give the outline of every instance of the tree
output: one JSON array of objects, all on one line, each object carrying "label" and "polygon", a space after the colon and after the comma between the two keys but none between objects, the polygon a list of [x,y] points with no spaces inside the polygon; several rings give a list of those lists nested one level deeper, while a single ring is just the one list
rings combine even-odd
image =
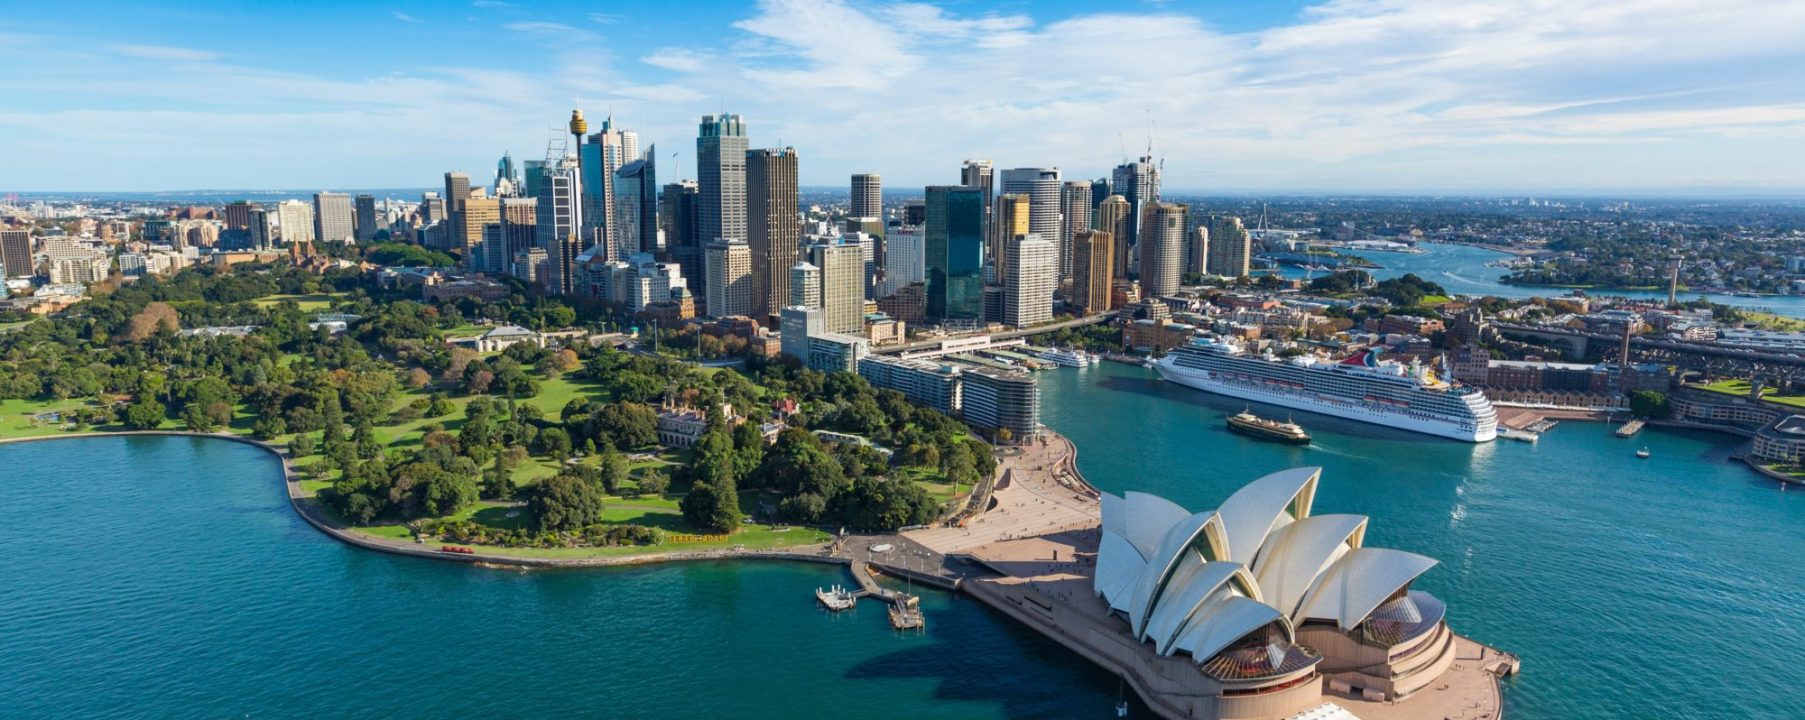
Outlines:
[{"label": "tree", "polygon": [[453,404],[442,394],[435,393],[431,397],[425,413],[425,417],[441,417],[450,414],[454,409]]},{"label": "tree", "polygon": [[814,493],[830,500],[847,486],[848,482],[841,464],[829,453],[816,436],[799,428],[788,428],[779,434],[777,441],[766,454],[757,474],[762,478],[764,484],[789,494]]},{"label": "tree", "polygon": [[165,302],[151,302],[146,305],[128,321],[126,329],[122,337],[127,341],[136,342],[144,340],[164,331],[173,332],[180,328],[178,315],[172,306]]},{"label": "tree", "polygon": [[668,490],[670,483],[668,475],[660,470],[653,468],[644,471],[638,483],[637,488],[640,495],[661,496]]},{"label": "tree", "polygon": [[603,489],[610,494],[618,493],[628,477],[629,471],[628,463],[623,455],[611,446],[605,446],[602,450],[598,469],[597,478]]},{"label": "tree", "polygon": [[218,422],[200,406],[191,404],[184,410],[182,418],[185,425],[189,431],[203,433],[210,433],[218,429]]},{"label": "tree", "polygon": [[163,405],[152,397],[140,397],[140,399],[126,408],[123,421],[126,427],[133,430],[141,430],[154,429],[161,425],[165,416],[165,409]]},{"label": "tree", "polygon": [[938,511],[937,503],[921,487],[912,483],[873,477],[865,477],[855,480],[851,488],[836,500],[837,515],[847,526],[863,531],[893,531],[902,527],[932,522]]},{"label": "tree", "polygon": [[621,451],[651,445],[657,441],[656,429],[657,415],[650,407],[636,403],[618,402],[605,405],[590,418],[594,436],[598,443],[608,443]]},{"label": "tree", "polygon": [[1668,417],[1670,410],[1667,398],[1663,393],[1650,390],[1636,390],[1631,392],[1629,396],[1631,409],[1634,414],[1641,417],[1652,419],[1662,419]]},{"label": "tree", "polygon": [[739,514],[737,506],[737,492],[730,486],[719,486],[704,482],[697,482],[678,504],[686,521],[699,529],[721,533],[730,533],[739,527]]},{"label": "tree", "polygon": [[529,503],[539,529],[557,531],[573,531],[600,521],[604,507],[603,496],[592,483],[570,474],[560,473],[544,480],[538,484]]},{"label": "tree", "polygon": [[311,435],[303,433],[294,436],[290,441],[288,445],[288,449],[292,457],[299,458],[311,455],[315,449],[315,444]]},{"label": "tree", "polygon": [[405,381],[405,386],[415,389],[422,388],[431,383],[431,376],[427,371],[416,366],[408,371]]},{"label": "tree", "polygon": [[561,462],[570,456],[572,449],[572,444],[568,432],[561,428],[551,427],[540,432],[537,439],[542,452],[548,457]]},{"label": "tree", "polygon": [[788,521],[804,524],[814,524],[820,521],[826,512],[826,502],[821,496],[811,493],[788,497],[779,502],[777,510],[779,516]]}]

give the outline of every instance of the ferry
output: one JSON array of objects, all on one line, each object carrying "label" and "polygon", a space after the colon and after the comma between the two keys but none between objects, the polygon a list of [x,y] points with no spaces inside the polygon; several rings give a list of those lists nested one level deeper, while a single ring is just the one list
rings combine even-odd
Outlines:
[{"label": "ferry", "polygon": [[1648,447],[1644,446],[1635,452],[1636,457],[1642,459],[1646,459],[1650,457],[1651,453]]},{"label": "ferry", "polygon": [[1034,353],[1035,357],[1052,362],[1060,366],[1081,368],[1090,366],[1093,362],[1093,358],[1087,353],[1078,350],[1054,348],[1040,350]]},{"label": "ferry", "polygon": [[1479,390],[1444,380],[1416,361],[1406,365],[1393,361],[1380,361],[1376,347],[1335,362],[1309,354],[1287,359],[1249,353],[1232,341],[1200,339],[1175,349],[1153,365],[1166,381],[1217,394],[1469,442],[1489,442],[1497,437],[1497,415],[1490,401]]},{"label": "ferry", "polygon": [[1310,436],[1297,424],[1288,420],[1283,422],[1261,418],[1245,409],[1241,413],[1227,417],[1227,425],[1230,430],[1259,439],[1291,444],[1307,444],[1311,442]]}]

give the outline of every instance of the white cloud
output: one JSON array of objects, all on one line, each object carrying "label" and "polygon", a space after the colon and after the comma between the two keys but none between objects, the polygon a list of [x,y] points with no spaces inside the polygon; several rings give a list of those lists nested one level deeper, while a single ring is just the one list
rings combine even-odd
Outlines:
[{"label": "white cloud", "polygon": [[679,72],[700,72],[705,66],[706,56],[698,52],[682,48],[667,47],[658,50],[649,55],[640,58],[640,61],[649,65]]},{"label": "white cloud", "polygon": [[216,52],[189,48],[149,45],[115,45],[110,48],[119,55],[142,59],[189,62],[205,62],[217,59],[222,55]]},{"label": "white cloud", "polygon": [[396,20],[407,23],[420,24],[426,21],[398,10],[391,10],[391,14]]},{"label": "white cloud", "polygon": [[[111,46],[113,54],[163,61],[115,69],[68,43],[0,51],[0,61],[46,69],[13,78],[0,118],[27,151],[14,167],[44,167],[108,118],[132,147],[182,148],[214,163],[144,156],[145,174],[177,166],[211,173],[238,166],[220,148],[256,155],[278,145],[309,149],[290,163],[309,185],[402,183],[475,162],[463,156],[540,146],[577,96],[593,115],[610,111],[649,142],[689,148],[699,114],[724,110],[745,114],[756,146],[790,143],[801,151],[805,184],[839,183],[848,172],[881,171],[898,187],[950,180],[965,157],[989,157],[1001,166],[1060,165],[1073,177],[1094,177],[1153,142],[1166,161],[1169,188],[1282,187],[1369,189],[1629,185],[1720,177],[1805,186],[1794,158],[1805,154],[1805,5],[1737,0],[1327,0],[1270,29],[1232,34],[1179,9],[1126,6],[1070,17],[1043,17],[1033,4],[1008,14],[927,2],[764,0],[715,37],[702,26],[679,45],[645,45],[639,28],[612,15],[589,16],[596,25],[524,20],[500,27],[541,41],[520,70],[432,67],[347,80],[228,64],[209,51],[134,45]],[[29,99],[73,92],[132,106],[106,112],[36,107]],[[346,158],[373,158],[370,172],[406,174],[337,179]],[[234,104],[218,113],[193,109],[197,85]],[[679,73],[663,84],[643,66]],[[141,181],[147,187],[222,183]],[[671,179],[694,171],[660,168]],[[170,74],[167,61],[193,65]]]}]

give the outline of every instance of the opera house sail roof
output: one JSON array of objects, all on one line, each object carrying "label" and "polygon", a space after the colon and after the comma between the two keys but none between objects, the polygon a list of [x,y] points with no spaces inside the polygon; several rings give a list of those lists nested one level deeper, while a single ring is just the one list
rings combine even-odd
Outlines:
[{"label": "opera house sail roof", "polygon": [[1432,597],[1409,589],[1409,583],[1437,563],[1433,559],[1398,550],[1364,547],[1368,519],[1354,515],[1310,515],[1321,468],[1295,468],[1267,475],[1237,490],[1215,510],[1193,513],[1161,497],[1137,492],[1102,496],[1102,530],[1093,589],[1129,626],[1134,636],[1165,656],[1188,655],[1204,672],[1225,682],[1257,681],[1296,673],[1321,661],[1321,654],[1296,642],[1300,626],[1332,627],[1351,637],[1389,641],[1430,619],[1439,623],[1442,605]]}]

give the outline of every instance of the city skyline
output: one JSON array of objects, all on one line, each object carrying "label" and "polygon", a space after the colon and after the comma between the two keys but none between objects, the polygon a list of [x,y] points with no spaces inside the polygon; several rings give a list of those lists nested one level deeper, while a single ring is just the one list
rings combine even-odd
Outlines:
[{"label": "city skyline", "polygon": [[[532,7],[480,0],[467,6],[369,8],[329,4],[310,12],[254,8],[223,15],[199,6],[119,7],[76,22],[51,9],[21,9],[0,25],[0,55],[17,69],[0,120],[16,152],[0,182],[9,191],[118,192],[216,188],[407,188],[428,186],[447,169],[467,169],[481,183],[498,156],[535,159],[572,103],[666,146],[667,178],[693,178],[696,119],[723,111],[743,115],[752,147],[797,147],[803,187],[842,186],[852,173],[874,172],[897,190],[951,182],[962,159],[989,158],[997,168],[1059,166],[1069,178],[1098,177],[1153,146],[1168,193],[1267,189],[1307,192],[1668,192],[1799,189],[1805,182],[1786,160],[1805,151],[1805,84],[1792,75],[1805,8],[1740,3],[1450,5],[1349,0],[1248,9],[1223,3],[1158,3],[1102,15],[1065,3],[993,6],[779,1],[740,5]],[[1099,65],[1092,47],[1117,47]]]}]

